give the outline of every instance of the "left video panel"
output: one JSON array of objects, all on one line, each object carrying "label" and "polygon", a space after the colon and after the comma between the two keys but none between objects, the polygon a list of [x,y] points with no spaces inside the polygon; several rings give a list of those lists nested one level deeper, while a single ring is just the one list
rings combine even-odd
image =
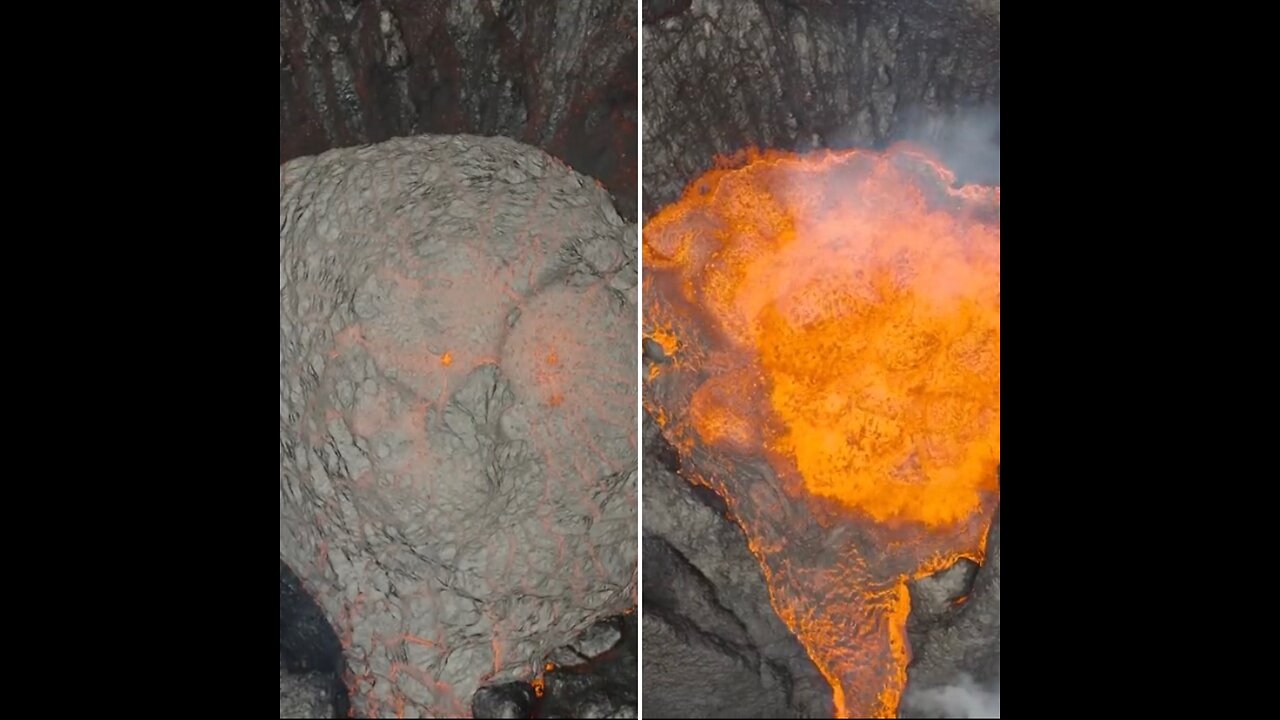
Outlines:
[{"label": "left video panel", "polygon": [[280,0],[280,451],[281,717],[636,717],[637,415],[637,12],[634,0],[535,3]]}]

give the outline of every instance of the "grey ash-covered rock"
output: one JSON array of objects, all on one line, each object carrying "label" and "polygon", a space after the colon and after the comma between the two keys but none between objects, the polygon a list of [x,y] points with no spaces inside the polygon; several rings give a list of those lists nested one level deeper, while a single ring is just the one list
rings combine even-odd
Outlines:
[{"label": "grey ash-covered rock", "polygon": [[504,138],[423,136],[292,160],[281,167],[280,554],[328,619],[342,648],[353,710],[359,715],[458,716],[469,712],[476,688],[533,677],[540,660],[604,617],[621,613],[634,602],[636,547],[635,329],[636,229],[619,218],[605,190],[538,150]]},{"label": "grey ash-covered rock", "polygon": [[602,655],[615,647],[622,638],[624,627],[624,619],[615,617],[598,622],[583,632],[569,648],[574,653],[583,660],[588,660]]},{"label": "grey ash-covered rock", "polygon": [[[881,147],[908,139],[935,151],[965,182],[999,182],[1000,9],[998,0],[932,2],[805,0],[643,0],[644,108],[643,218],[671,202],[719,157],[750,147],[804,151],[818,148]],[[744,536],[708,491],[690,486],[676,472],[681,460],[645,417],[645,713],[654,717],[816,717],[832,715],[831,689],[771,607],[759,564],[747,549]],[[990,532],[987,564],[975,572],[967,563],[911,585],[913,614],[908,630],[914,653],[900,712],[907,716],[928,716],[964,682],[999,692],[999,519]],[[649,342],[644,349],[652,361],[662,361],[660,348]]]},{"label": "grey ash-covered rock", "polygon": [[280,0],[280,162],[336,148],[425,133],[500,135],[538,146],[606,185],[625,219],[635,220],[638,109],[636,80],[637,44],[636,11],[632,0],[560,0],[556,2],[519,2],[512,0]]}]

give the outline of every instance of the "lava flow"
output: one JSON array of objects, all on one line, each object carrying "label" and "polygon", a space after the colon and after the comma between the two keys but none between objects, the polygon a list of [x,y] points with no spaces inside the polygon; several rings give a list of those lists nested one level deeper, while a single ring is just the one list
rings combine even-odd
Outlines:
[{"label": "lava flow", "polygon": [[660,349],[646,374],[645,404],[683,456],[682,473],[723,496],[763,569],[774,607],[831,684],[838,716],[895,716],[911,653],[904,628],[909,605],[906,582],[967,557],[981,562],[986,533],[998,500],[1000,410],[999,188],[956,184],[953,174],[920,150],[900,146],[883,153],[855,150],[800,156],[778,152],[750,153],[710,172],[691,184],[682,198],[653,217],[644,228],[645,335]]}]

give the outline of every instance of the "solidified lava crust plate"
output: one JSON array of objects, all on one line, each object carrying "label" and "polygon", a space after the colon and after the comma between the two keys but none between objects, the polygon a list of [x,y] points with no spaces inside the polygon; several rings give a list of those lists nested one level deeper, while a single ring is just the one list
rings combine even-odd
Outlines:
[{"label": "solidified lava crust plate", "polygon": [[603,188],[538,150],[501,138],[422,136],[292,160],[281,167],[280,360],[281,555],[315,597],[342,641],[353,713],[372,716],[467,716],[473,692],[482,684],[532,678],[542,657],[597,620],[634,606],[636,514],[635,227],[620,220]]},{"label": "solidified lava crust plate", "polygon": [[681,474],[721,495],[763,569],[773,606],[831,685],[838,717],[894,717],[912,654],[905,627],[910,605],[907,583],[965,558],[981,561],[987,532],[997,505],[1000,424],[999,188],[956,184],[954,176],[926,153],[901,145],[885,152],[748,153],[692,182],[683,197],[651,218],[644,228],[645,334],[650,350],[644,403],[681,456]]}]

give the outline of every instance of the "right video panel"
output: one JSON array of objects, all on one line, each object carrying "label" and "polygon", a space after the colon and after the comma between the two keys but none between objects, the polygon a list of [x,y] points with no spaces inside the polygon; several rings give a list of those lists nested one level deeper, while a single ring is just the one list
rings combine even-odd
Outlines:
[{"label": "right video panel", "polygon": [[643,42],[643,528],[642,689],[644,717],[998,717],[1000,668],[999,528],[1000,380],[999,3],[710,1],[645,3]]}]

